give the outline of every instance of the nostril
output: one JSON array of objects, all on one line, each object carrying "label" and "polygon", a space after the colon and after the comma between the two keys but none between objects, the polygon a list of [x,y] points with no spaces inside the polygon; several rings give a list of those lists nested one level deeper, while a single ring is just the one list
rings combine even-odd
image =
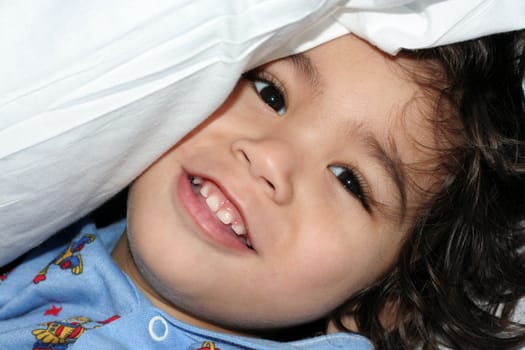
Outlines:
[{"label": "nostril", "polygon": [[242,150],[240,151],[245,160],[249,163],[251,163],[251,162],[248,156],[245,151]]},{"label": "nostril", "polygon": [[238,164],[240,171],[246,171],[248,175],[256,186],[275,201],[282,203],[287,203],[293,197],[292,174],[296,167],[295,156],[295,150],[292,144],[286,140],[279,138],[266,137],[264,134],[261,139],[251,139],[241,138],[234,141],[231,145],[232,154]]},{"label": "nostril", "polygon": [[263,178],[264,180],[269,186],[272,190],[275,190],[275,187],[272,182],[271,182],[265,178]]}]

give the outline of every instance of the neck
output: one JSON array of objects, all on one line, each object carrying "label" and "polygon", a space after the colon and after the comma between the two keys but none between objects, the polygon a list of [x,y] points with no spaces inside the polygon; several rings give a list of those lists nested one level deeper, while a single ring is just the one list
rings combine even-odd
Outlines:
[{"label": "neck", "polygon": [[136,264],[131,252],[127,235],[125,232],[120,238],[112,253],[112,257],[122,271],[128,275],[135,285],[150,301],[153,305],[178,320],[201,328],[224,333],[240,335],[250,335],[239,331],[234,331],[219,326],[201,319],[178,308],[157,292],[145,279]]}]

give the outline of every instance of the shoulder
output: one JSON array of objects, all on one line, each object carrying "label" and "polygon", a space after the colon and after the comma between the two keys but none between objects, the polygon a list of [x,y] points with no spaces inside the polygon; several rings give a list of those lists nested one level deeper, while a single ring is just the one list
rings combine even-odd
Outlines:
[{"label": "shoulder", "polygon": [[357,334],[347,333],[337,333],[335,334],[323,335],[299,341],[292,343],[296,349],[315,350],[350,349],[355,350],[373,350],[374,348],[371,342],[368,338]]}]

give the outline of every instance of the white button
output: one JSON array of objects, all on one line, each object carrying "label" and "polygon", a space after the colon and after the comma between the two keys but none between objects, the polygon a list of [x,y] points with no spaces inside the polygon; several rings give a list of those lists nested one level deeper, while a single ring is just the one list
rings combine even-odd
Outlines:
[{"label": "white button", "polygon": [[148,327],[149,333],[152,339],[159,342],[165,340],[168,335],[168,324],[166,320],[162,317],[160,316],[156,316],[150,319]]}]

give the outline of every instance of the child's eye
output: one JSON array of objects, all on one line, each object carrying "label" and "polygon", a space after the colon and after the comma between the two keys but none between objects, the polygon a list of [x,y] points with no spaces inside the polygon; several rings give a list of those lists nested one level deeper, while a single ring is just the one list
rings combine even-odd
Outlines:
[{"label": "child's eye", "polygon": [[331,172],[335,175],[344,188],[358,199],[359,199],[364,208],[368,211],[370,211],[370,207],[362,182],[353,170],[342,166],[333,165],[328,167]]},{"label": "child's eye", "polygon": [[245,74],[244,77],[252,82],[255,90],[264,103],[271,107],[277,114],[281,116],[285,114],[287,110],[285,94],[284,90],[280,83],[263,72],[257,72],[253,71]]},{"label": "child's eye", "polygon": [[282,92],[275,86],[271,83],[267,81],[261,80],[254,80],[253,84],[256,90],[263,101],[276,111],[277,114],[283,116],[286,112],[286,105],[284,97]]}]

